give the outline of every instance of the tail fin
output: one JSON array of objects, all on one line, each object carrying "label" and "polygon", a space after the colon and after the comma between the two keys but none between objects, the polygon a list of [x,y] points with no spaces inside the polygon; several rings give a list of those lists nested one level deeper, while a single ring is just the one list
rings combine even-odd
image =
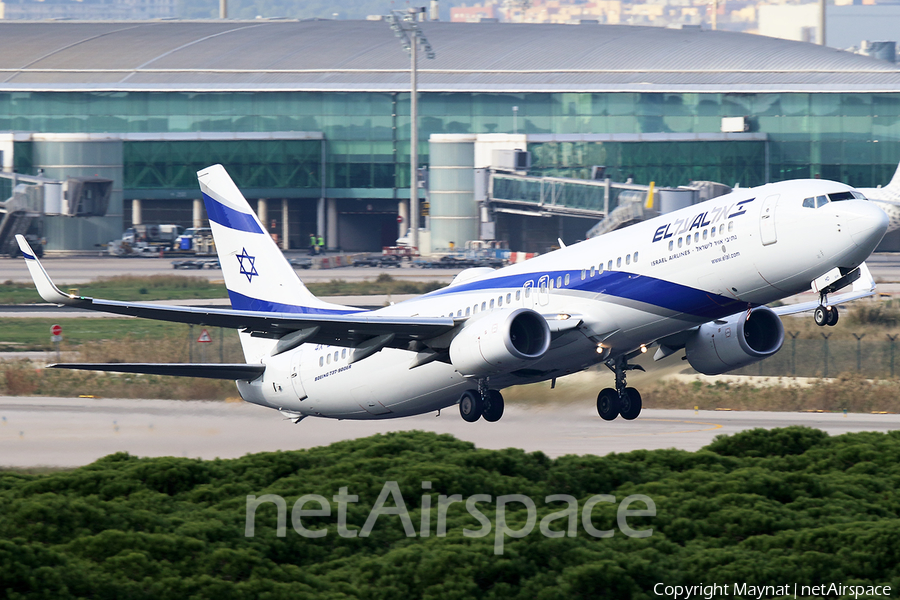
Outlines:
[{"label": "tail fin", "polygon": [[234,309],[273,312],[321,313],[340,314],[359,311],[323,302],[312,295],[299,278],[271,237],[266,231],[235,184],[221,165],[214,165],[197,173],[226,286]]}]

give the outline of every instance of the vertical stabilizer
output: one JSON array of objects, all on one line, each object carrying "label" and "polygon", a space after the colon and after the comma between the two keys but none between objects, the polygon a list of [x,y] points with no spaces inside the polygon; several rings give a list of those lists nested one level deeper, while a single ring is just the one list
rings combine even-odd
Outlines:
[{"label": "vertical stabilizer", "polygon": [[309,292],[255,214],[222,165],[214,165],[197,173],[226,286],[234,309],[273,312],[316,313],[343,314],[358,310],[321,301]]}]

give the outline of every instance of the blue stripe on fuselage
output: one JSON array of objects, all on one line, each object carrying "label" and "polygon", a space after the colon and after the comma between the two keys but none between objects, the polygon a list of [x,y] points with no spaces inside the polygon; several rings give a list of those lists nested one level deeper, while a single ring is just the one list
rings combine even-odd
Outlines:
[{"label": "blue stripe on fuselage", "polygon": [[228,289],[229,295],[233,309],[238,310],[245,310],[261,312],[273,312],[288,313],[334,315],[353,314],[367,312],[359,309],[325,309],[286,304],[263,300],[250,297]]},{"label": "blue stripe on fuselage", "polygon": [[202,194],[209,220],[221,225],[235,230],[253,233],[264,233],[255,219],[253,215],[247,214],[228,207],[205,193]]},{"label": "blue stripe on fuselage", "polygon": [[529,280],[533,283],[534,293],[538,293],[537,287],[540,277],[548,276],[554,280],[569,275],[571,284],[560,289],[565,289],[611,296],[635,301],[696,317],[712,320],[733,314],[747,307],[747,303],[732,298],[647,276],[619,271],[609,271],[581,280],[581,270],[573,271],[558,271],[501,276],[462,284],[434,291],[423,297],[434,297],[465,292],[485,291],[497,289],[522,288]]}]

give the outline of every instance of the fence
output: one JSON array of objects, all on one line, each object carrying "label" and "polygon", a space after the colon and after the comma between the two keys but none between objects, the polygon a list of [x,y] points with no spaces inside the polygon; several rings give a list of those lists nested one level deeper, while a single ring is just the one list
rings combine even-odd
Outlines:
[{"label": "fence", "polygon": [[797,339],[798,333],[787,331],[784,344],[780,351],[771,357],[732,373],[743,375],[817,377],[834,377],[842,373],[851,372],[874,378],[885,378],[900,375],[900,336],[887,334],[881,337],[853,334],[854,339],[831,340],[831,333],[820,333],[820,339]]}]

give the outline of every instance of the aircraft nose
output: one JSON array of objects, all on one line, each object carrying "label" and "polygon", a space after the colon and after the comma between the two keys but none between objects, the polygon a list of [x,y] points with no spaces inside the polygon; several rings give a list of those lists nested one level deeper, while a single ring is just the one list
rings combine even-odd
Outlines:
[{"label": "aircraft nose", "polygon": [[856,246],[874,248],[881,240],[887,230],[889,219],[886,213],[874,203],[869,201],[850,201],[843,207],[848,230]]}]

